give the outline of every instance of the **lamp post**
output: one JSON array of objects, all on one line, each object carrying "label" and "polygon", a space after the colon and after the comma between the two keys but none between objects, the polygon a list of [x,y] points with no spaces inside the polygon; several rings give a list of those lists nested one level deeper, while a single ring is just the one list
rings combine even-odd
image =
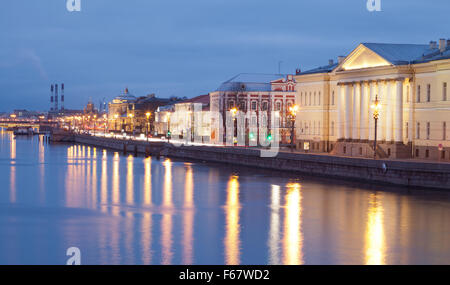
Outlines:
[{"label": "lamp post", "polygon": [[371,107],[373,110],[373,115],[375,127],[374,134],[374,147],[373,145],[374,153],[374,159],[376,159],[376,155],[377,139],[377,125],[379,116],[379,112],[381,108],[381,106],[378,99],[378,95],[377,94],[374,102]]},{"label": "lamp post", "polygon": [[104,135],[106,138],[107,128],[107,115],[105,114],[103,115],[104,123]]},{"label": "lamp post", "polygon": [[93,134],[95,137],[96,127],[96,123],[97,115],[93,115],[94,123],[94,129]]},{"label": "lamp post", "polygon": [[120,115],[116,114],[114,116],[114,131],[117,132],[117,120],[119,116]]},{"label": "lamp post", "polygon": [[128,116],[130,119],[131,125],[131,129],[129,130],[133,133],[131,134],[134,135],[133,122],[133,118],[134,116],[131,112]]},{"label": "lamp post", "polygon": [[291,119],[291,152],[293,152],[295,144],[294,141],[294,131],[296,116],[298,109],[298,105],[294,105],[289,107],[289,111]]},{"label": "lamp post", "polygon": [[146,131],[147,143],[149,140],[149,133],[150,119],[151,113],[149,112],[146,113],[147,123],[147,127]]},{"label": "lamp post", "polygon": [[231,115],[232,113],[233,123],[233,146],[234,144],[235,133],[237,136],[237,124],[235,123],[236,121],[236,117],[237,111],[238,111],[236,107],[234,107],[230,109]]},{"label": "lamp post", "polygon": [[168,128],[167,133],[167,137],[169,143],[170,141],[171,136],[170,125],[170,115],[171,115],[169,111],[166,115],[167,117]]}]

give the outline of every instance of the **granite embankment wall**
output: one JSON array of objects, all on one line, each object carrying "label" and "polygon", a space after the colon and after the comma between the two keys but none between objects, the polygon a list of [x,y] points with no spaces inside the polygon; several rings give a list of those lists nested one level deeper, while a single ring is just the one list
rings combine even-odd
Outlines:
[{"label": "granite embankment wall", "polygon": [[175,158],[199,160],[247,166],[270,169],[333,177],[349,180],[356,180],[416,187],[450,189],[450,163],[441,163],[389,160],[379,160],[343,157],[321,155],[281,152],[275,157],[260,157],[260,150],[255,149],[231,147],[191,146],[176,146],[162,142],[127,141],[118,139],[104,138],[81,135],[74,135],[74,142],[100,147],[108,148],[123,152],[125,150],[129,153],[141,153],[157,156],[161,155]]}]

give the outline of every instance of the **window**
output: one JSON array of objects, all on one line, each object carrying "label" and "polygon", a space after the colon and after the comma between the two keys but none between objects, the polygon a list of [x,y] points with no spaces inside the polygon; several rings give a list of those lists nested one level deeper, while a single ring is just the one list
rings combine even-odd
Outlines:
[{"label": "window", "polygon": [[431,139],[430,138],[430,122],[427,122],[427,140]]},{"label": "window", "polygon": [[254,101],[251,103],[251,108],[252,110],[256,110],[257,108],[257,103],[258,102]]},{"label": "window", "polygon": [[276,111],[281,111],[281,102],[277,102],[276,105]]},{"label": "window", "polygon": [[246,109],[246,102],[245,101],[241,101],[239,107],[240,110],[245,111]]},{"label": "window", "polygon": [[427,158],[429,158],[429,151],[430,150],[426,149],[425,156]]},{"label": "window", "polygon": [[318,125],[318,135],[322,134],[321,133],[320,125],[321,125],[319,120]]},{"label": "window", "polygon": [[267,103],[266,101],[262,103],[262,111],[267,111],[268,109],[268,101]]},{"label": "window", "polygon": [[300,101],[300,105],[303,105],[303,92],[301,92]]},{"label": "window", "polygon": [[429,83],[427,86],[427,102],[430,102],[431,100],[431,86]]},{"label": "window", "polygon": [[406,138],[409,139],[409,124],[407,121],[405,124]]},{"label": "window", "polygon": [[321,103],[321,93],[319,90],[318,97],[318,104],[320,107]]},{"label": "window", "polygon": [[229,101],[228,106],[229,108],[227,109],[231,109],[234,108],[234,101]]},{"label": "window", "polygon": [[418,121],[417,126],[416,135],[416,139],[420,139],[420,124]]},{"label": "window", "polygon": [[420,99],[421,95],[421,87],[422,86],[418,85],[417,94],[417,101],[418,103],[421,101],[421,97]]},{"label": "window", "polygon": [[314,107],[316,104],[316,92],[314,92]]},{"label": "window", "polygon": [[446,140],[446,122],[443,122],[443,140]]},{"label": "window", "polygon": [[332,121],[331,124],[331,136],[334,136],[335,131],[334,128],[334,121]]},{"label": "window", "polygon": [[334,105],[335,105],[335,93],[336,92],[332,91],[331,104]]},{"label": "window", "polygon": [[311,97],[312,95],[310,91],[309,94],[309,104],[307,105],[311,106]]},{"label": "window", "polygon": [[441,159],[445,159],[445,153],[447,152],[443,151],[441,153]]},{"label": "window", "polygon": [[444,82],[443,85],[443,101],[447,101],[447,82]]},{"label": "window", "polygon": [[415,152],[415,156],[418,157],[419,157],[419,149],[416,149]]}]

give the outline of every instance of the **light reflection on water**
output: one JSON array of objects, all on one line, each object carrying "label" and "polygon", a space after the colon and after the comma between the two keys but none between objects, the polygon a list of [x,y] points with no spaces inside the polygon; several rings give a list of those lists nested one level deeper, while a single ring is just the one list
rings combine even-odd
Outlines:
[{"label": "light reflection on water", "polygon": [[11,133],[1,131],[0,168],[2,179],[6,183],[0,192],[0,264],[65,264],[65,250],[72,245],[81,248],[84,264],[337,264],[450,264],[450,196],[445,192],[413,191],[381,187],[370,188],[362,185],[349,185],[310,178],[282,177],[278,174],[249,169],[172,160],[125,156],[113,151],[80,145],[49,145],[36,137],[12,139]]}]

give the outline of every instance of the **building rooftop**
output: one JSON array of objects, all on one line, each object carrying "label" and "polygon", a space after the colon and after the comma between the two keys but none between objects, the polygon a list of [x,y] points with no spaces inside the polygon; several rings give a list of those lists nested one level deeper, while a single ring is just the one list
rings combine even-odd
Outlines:
[{"label": "building rooftop", "polygon": [[229,80],[221,84],[216,91],[271,91],[271,81],[277,80],[286,76],[282,74],[268,74],[246,73],[242,73],[237,75]]},{"label": "building rooftop", "polygon": [[[449,43],[447,40],[446,43],[445,50],[441,51],[436,42],[433,42],[429,44],[400,44],[378,43],[362,43],[362,45],[371,50],[393,65],[404,65],[420,63],[450,58],[450,48]],[[320,73],[327,73],[333,71],[340,63],[334,63],[334,64],[318,67],[300,73],[297,75],[302,75]]]}]

